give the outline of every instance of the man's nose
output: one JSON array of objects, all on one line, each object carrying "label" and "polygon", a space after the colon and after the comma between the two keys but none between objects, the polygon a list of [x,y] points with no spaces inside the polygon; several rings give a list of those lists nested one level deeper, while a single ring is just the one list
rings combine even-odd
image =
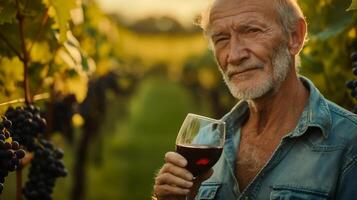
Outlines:
[{"label": "man's nose", "polygon": [[228,57],[227,62],[230,64],[235,65],[239,65],[247,60],[249,56],[249,54],[246,47],[245,42],[241,40],[236,38],[232,38],[230,41],[230,48]]}]

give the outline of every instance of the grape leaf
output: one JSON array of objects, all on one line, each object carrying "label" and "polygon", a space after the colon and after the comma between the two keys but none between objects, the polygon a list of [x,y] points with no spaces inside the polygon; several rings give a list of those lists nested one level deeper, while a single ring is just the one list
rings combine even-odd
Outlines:
[{"label": "grape leaf", "polygon": [[54,90],[62,93],[63,94],[75,94],[76,98],[77,98],[78,102],[82,102],[85,99],[87,92],[88,76],[82,73],[83,74],[79,74],[74,70],[70,70],[65,72],[68,74],[60,74],[58,73],[54,75],[55,81],[55,83]]},{"label": "grape leaf", "polygon": [[76,39],[72,33],[73,32],[68,31],[67,34],[67,40],[64,44],[64,48],[65,47],[67,52],[76,64],[77,66],[81,66],[80,72],[82,70],[86,72],[89,72],[89,66],[88,59],[89,59],[85,52],[81,49],[79,41]]},{"label": "grape leaf", "polygon": [[336,36],[346,30],[349,26],[349,25],[353,23],[353,19],[350,17],[346,17],[342,18],[342,16],[340,19],[335,21],[326,28],[325,29],[325,30],[315,35],[312,35],[312,39],[316,39],[325,40]]},{"label": "grape leaf", "polygon": [[16,57],[8,58],[2,57],[4,58],[0,58],[0,80],[2,80],[3,84],[0,84],[0,93],[5,94],[8,96],[12,95],[13,93],[17,93],[18,88],[17,86],[18,82],[22,81],[23,79],[23,67],[22,62]]},{"label": "grape leaf", "polygon": [[352,2],[350,6],[347,10],[347,11],[356,10],[357,10],[357,0],[352,0]]},{"label": "grape leaf", "polygon": [[70,11],[76,7],[76,5],[75,1],[71,0],[44,0],[44,2],[49,8],[50,6],[50,16],[54,18],[57,23],[60,32],[59,39],[61,43],[65,41],[67,37],[66,38],[66,34],[68,29],[68,22],[71,18]]},{"label": "grape leaf", "polygon": [[12,48],[9,47],[9,44],[18,52],[21,54],[21,45],[19,36],[18,23],[16,22],[12,23],[6,23],[2,25],[0,25],[0,36],[1,34],[0,43],[0,57],[2,56],[10,58],[14,56],[15,54]]},{"label": "grape leaf", "polygon": [[51,52],[49,44],[46,42],[37,42],[33,44],[32,50],[30,53],[31,59],[33,62],[48,63],[53,57],[52,52]]},{"label": "grape leaf", "polygon": [[12,23],[16,16],[16,7],[14,1],[10,0],[0,0],[0,25],[4,24],[5,23]]}]

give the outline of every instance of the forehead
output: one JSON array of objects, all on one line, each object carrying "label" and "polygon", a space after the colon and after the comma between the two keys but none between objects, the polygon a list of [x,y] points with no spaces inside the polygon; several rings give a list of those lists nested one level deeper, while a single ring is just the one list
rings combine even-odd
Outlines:
[{"label": "forehead", "polygon": [[214,25],[220,24],[221,21],[225,19],[234,18],[239,20],[243,22],[247,20],[253,20],[251,19],[260,20],[267,20],[267,21],[276,19],[276,12],[274,6],[274,0],[216,0],[212,6],[209,14],[208,29],[209,29]]}]

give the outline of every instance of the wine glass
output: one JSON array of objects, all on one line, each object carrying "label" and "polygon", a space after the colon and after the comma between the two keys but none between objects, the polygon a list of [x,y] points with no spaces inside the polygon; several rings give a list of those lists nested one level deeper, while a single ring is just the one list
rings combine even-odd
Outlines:
[{"label": "wine glass", "polygon": [[221,120],[217,120],[195,114],[189,113],[186,117],[180,129],[176,139],[176,152],[182,155],[188,162],[186,169],[192,173],[194,177],[198,176],[209,170],[219,159],[221,155],[223,149],[225,138],[225,122]]}]

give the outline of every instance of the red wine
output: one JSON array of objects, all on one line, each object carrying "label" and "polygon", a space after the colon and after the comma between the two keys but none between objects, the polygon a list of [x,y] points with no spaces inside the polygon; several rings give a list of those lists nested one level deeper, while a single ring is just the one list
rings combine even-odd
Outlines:
[{"label": "red wine", "polygon": [[180,154],[184,157],[185,157],[188,162],[188,164],[186,167],[193,175],[195,177],[207,171],[217,162],[220,157],[223,148],[222,147],[218,147],[205,145],[176,145],[176,152]]}]

